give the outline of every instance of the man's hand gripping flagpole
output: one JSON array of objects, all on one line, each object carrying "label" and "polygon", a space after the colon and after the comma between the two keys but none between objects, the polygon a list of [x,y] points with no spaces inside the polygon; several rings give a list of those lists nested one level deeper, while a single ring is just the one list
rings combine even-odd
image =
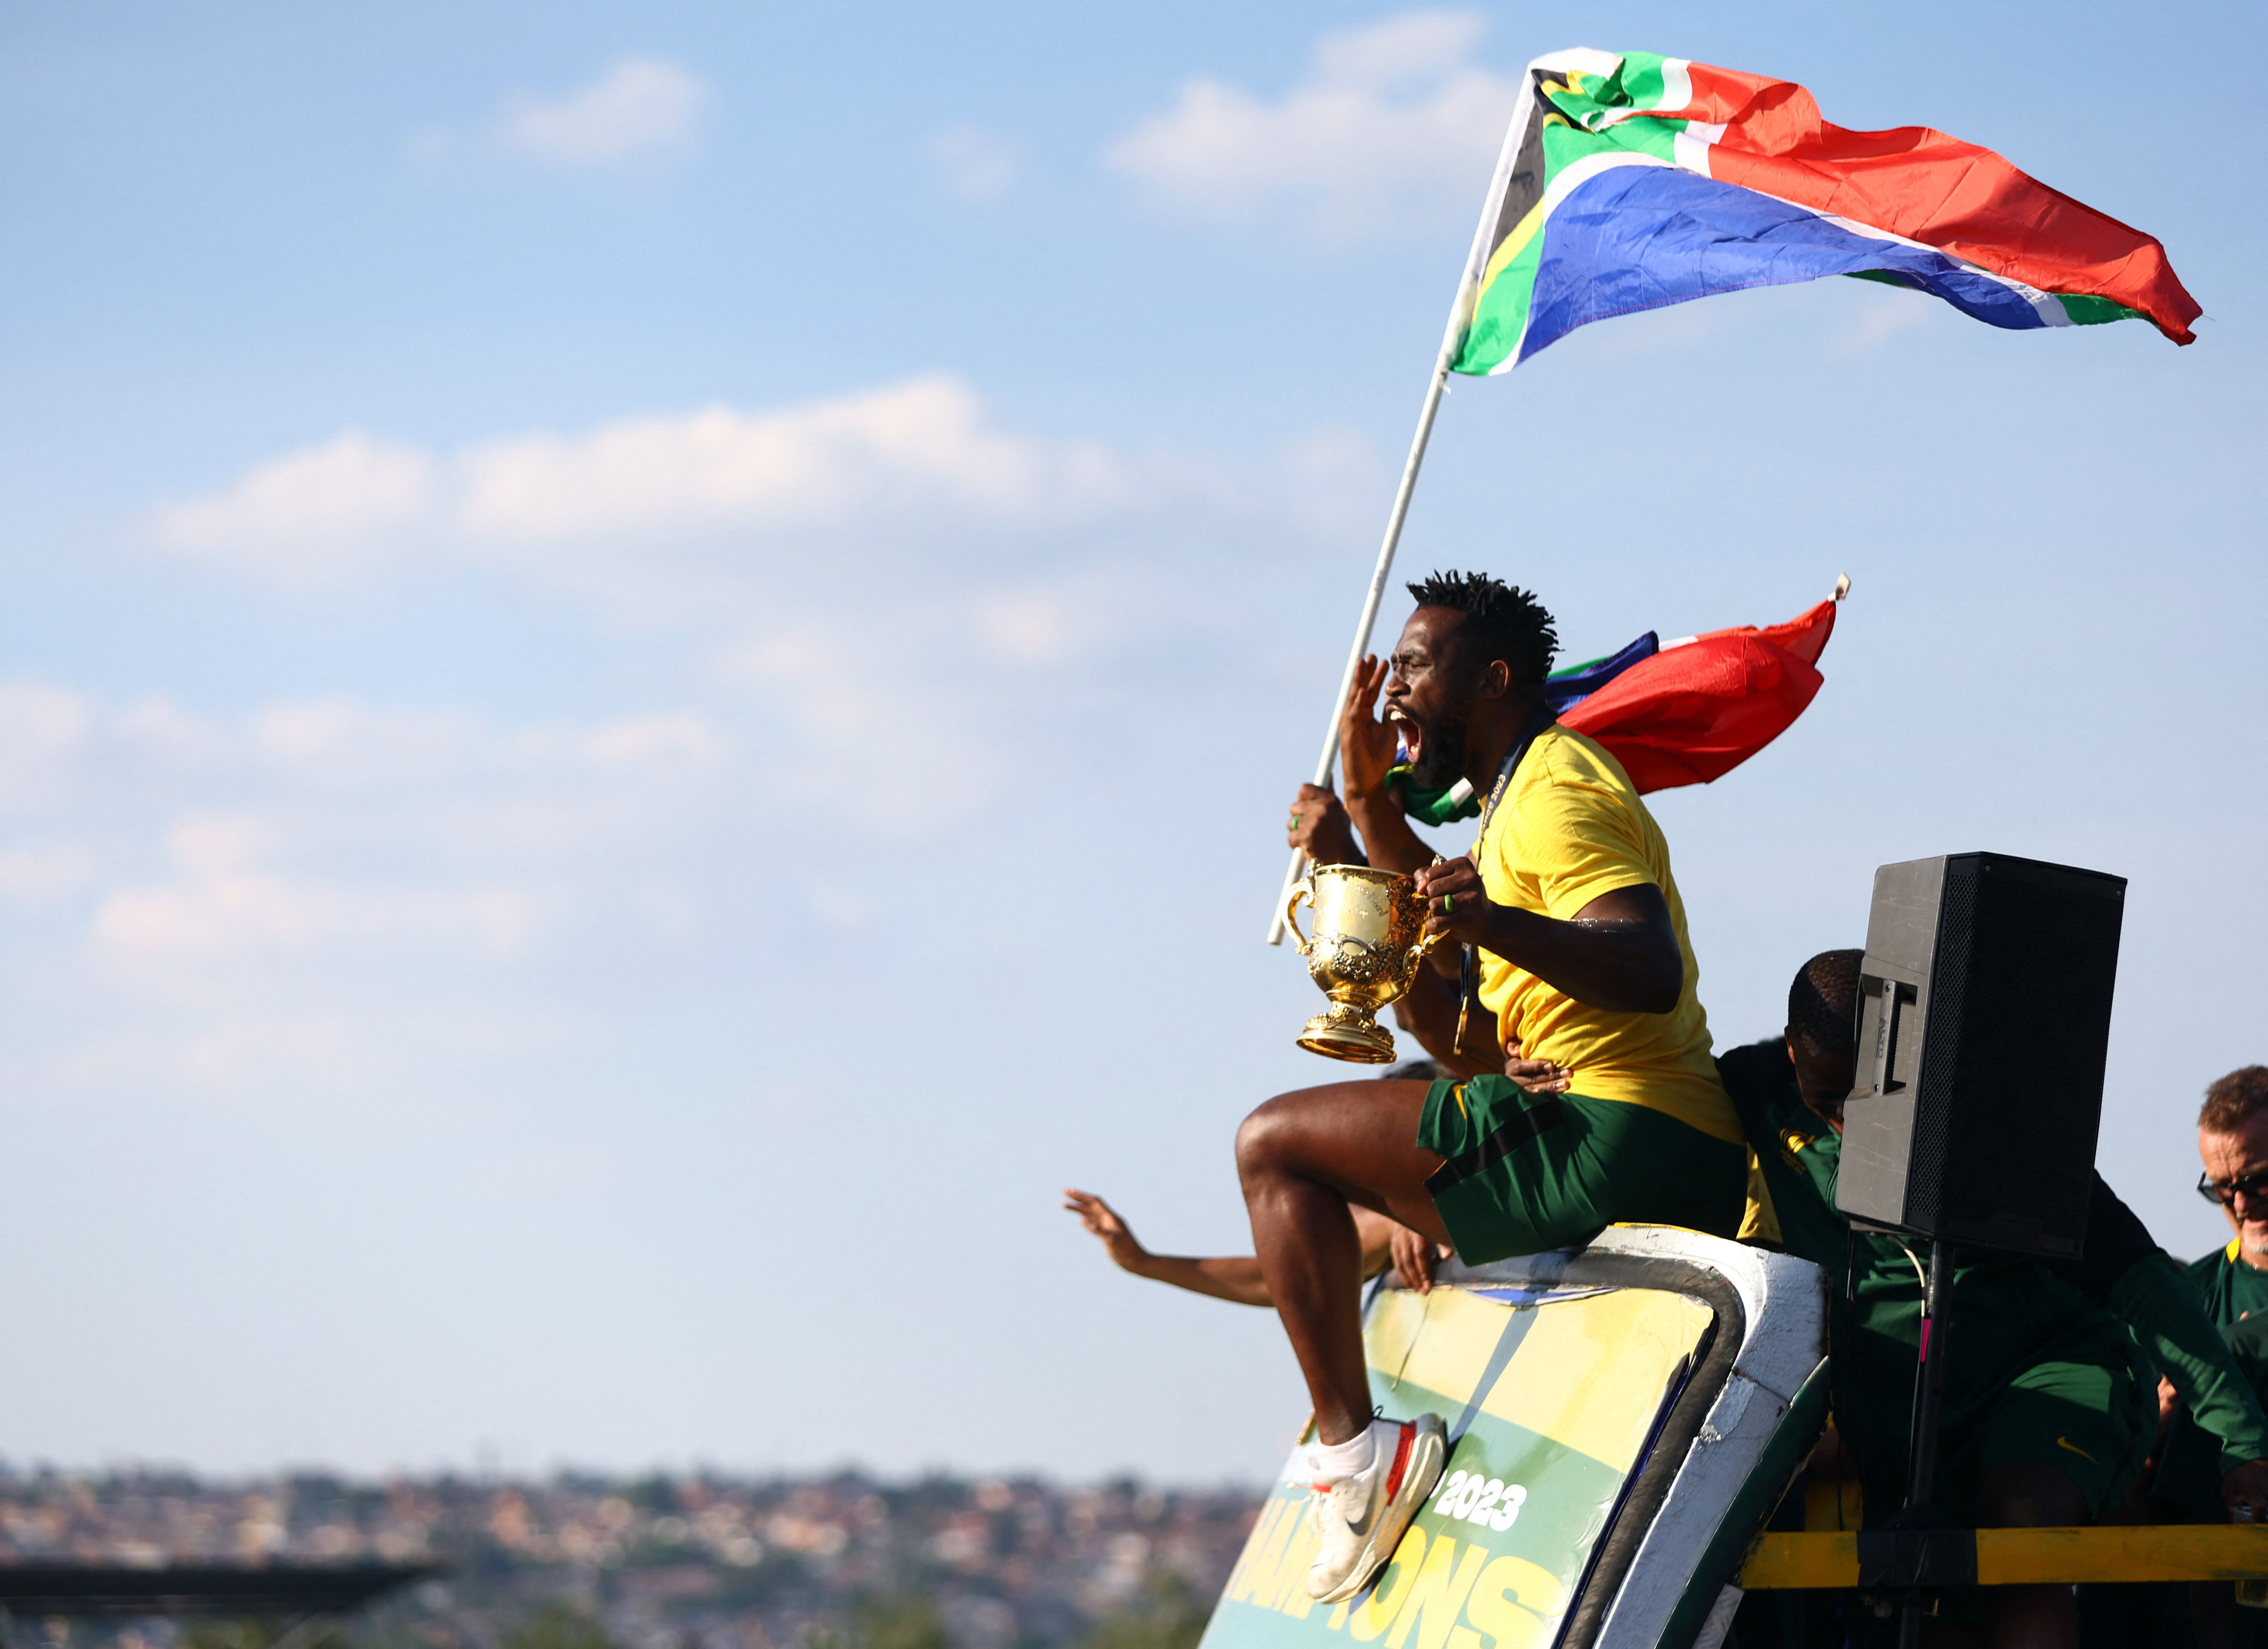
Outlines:
[{"label": "man's hand gripping flagpole", "polygon": [[[1367,652],[1413,491],[1453,364],[1462,346],[1481,276],[1513,163],[1528,122],[1532,99],[1525,96],[1506,135],[1423,403],[1414,438],[1393,502],[1384,537],[1326,731],[1314,782],[1316,788],[1329,787],[1338,751],[1340,726],[1362,660]],[[1307,868],[1305,850],[1294,848],[1272,914],[1266,943],[1279,946],[1285,932],[1285,909],[1292,887]]]}]

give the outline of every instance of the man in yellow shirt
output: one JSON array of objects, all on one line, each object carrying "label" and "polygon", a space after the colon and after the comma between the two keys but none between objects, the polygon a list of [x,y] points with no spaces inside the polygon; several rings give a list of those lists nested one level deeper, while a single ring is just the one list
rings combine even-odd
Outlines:
[{"label": "man in yellow shirt", "polygon": [[[1451,982],[1428,970],[1402,1018],[1431,1052],[1463,1070],[1498,1072],[1507,1044],[1572,1073],[1567,1091],[1531,1096],[1498,1073],[1431,1083],[1351,1080],[1277,1096],[1251,1114],[1238,1134],[1238,1160],[1262,1273],[1314,1399],[1322,1535],[1308,1591],[1322,1601],[1351,1596],[1388,1556],[1430,1490],[1446,1454],[1440,1417],[1372,1421],[1358,1300],[1362,1252],[1349,1206],[1369,1207],[1478,1263],[1584,1241],[1610,1222],[1664,1222],[1733,1236],[1743,1213],[1746,1153],[1738,1119],[1716,1075],[1684,917],[1661,833],[1614,756],[1552,720],[1543,690],[1557,644],[1550,617],[1531,595],[1483,574],[1439,575],[1410,587],[1418,602],[1389,661],[1366,660],[1343,734],[1345,818],[1363,832],[1373,865],[1415,872],[1432,930],[1476,947],[1480,1005],[1494,1022],[1469,1028],[1464,1049],[1451,1048],[1460,1000]],[[1462,777],[1487,803],[1473,855],[1436,865],[1385,785],[1397,737],[1410,749],[1415,785],[1439,791]],[[1352,839],[1329,840],[1329,810],[1303,790],[1300,813],[1319,858],[1353,858]],[[1388,719],[1373,717],[1383,687]]]}]

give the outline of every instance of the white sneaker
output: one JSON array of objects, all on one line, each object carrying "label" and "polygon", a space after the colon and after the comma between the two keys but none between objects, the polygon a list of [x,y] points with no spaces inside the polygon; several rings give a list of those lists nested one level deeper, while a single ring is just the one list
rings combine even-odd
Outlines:
[{"label": "white sneaker", "polygon": [[1312,1484],[1320,1499],[1320,1547],[1307,1579],[1308,1594],[1320,1602],[1337,1602],[1353,1596],[1389,1557],[1440,1477],[1447,1454],[1445,1425],[1439,1416],[1426,1412],[1412,1421],[1374,1420],[1369,1428],[1374,1451],[1372,1465],[1359,1475]]}]

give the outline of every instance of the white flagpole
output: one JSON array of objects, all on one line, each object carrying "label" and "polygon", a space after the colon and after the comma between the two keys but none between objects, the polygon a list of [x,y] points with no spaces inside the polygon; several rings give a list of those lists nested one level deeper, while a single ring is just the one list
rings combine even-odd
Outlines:
[{"label": "white flagpole", "polygon": [[[1491,184],[1424,401],[1413,441],[1394,499],[1384,537],[1327,728],[1314,781],[1317,787],[1328,786],[1338,750],[1339,730],[1361,660],[1367,652],[1412,494],[1453,363],[1463,342],[1478,283],[1491,249],[1491,234],[1529,117],[1533,99],[1523,76],[1521,101],[1511,124]],[[1285,935],[1285,908],[1307,863],[1304,850],[1294,848],[1272,914],[1266,943],[1279,946]]]}]

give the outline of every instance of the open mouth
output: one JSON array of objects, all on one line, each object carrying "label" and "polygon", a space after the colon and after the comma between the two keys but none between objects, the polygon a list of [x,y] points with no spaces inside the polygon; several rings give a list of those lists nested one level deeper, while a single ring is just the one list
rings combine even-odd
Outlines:
[{"label": "open mouth", "polygon": [[1403,748],[1403,760],[1414,767],[1422,760],[1424,734],[1422,727],[1397,708],[1388,708],[1385,718],[1395,729]]}]

